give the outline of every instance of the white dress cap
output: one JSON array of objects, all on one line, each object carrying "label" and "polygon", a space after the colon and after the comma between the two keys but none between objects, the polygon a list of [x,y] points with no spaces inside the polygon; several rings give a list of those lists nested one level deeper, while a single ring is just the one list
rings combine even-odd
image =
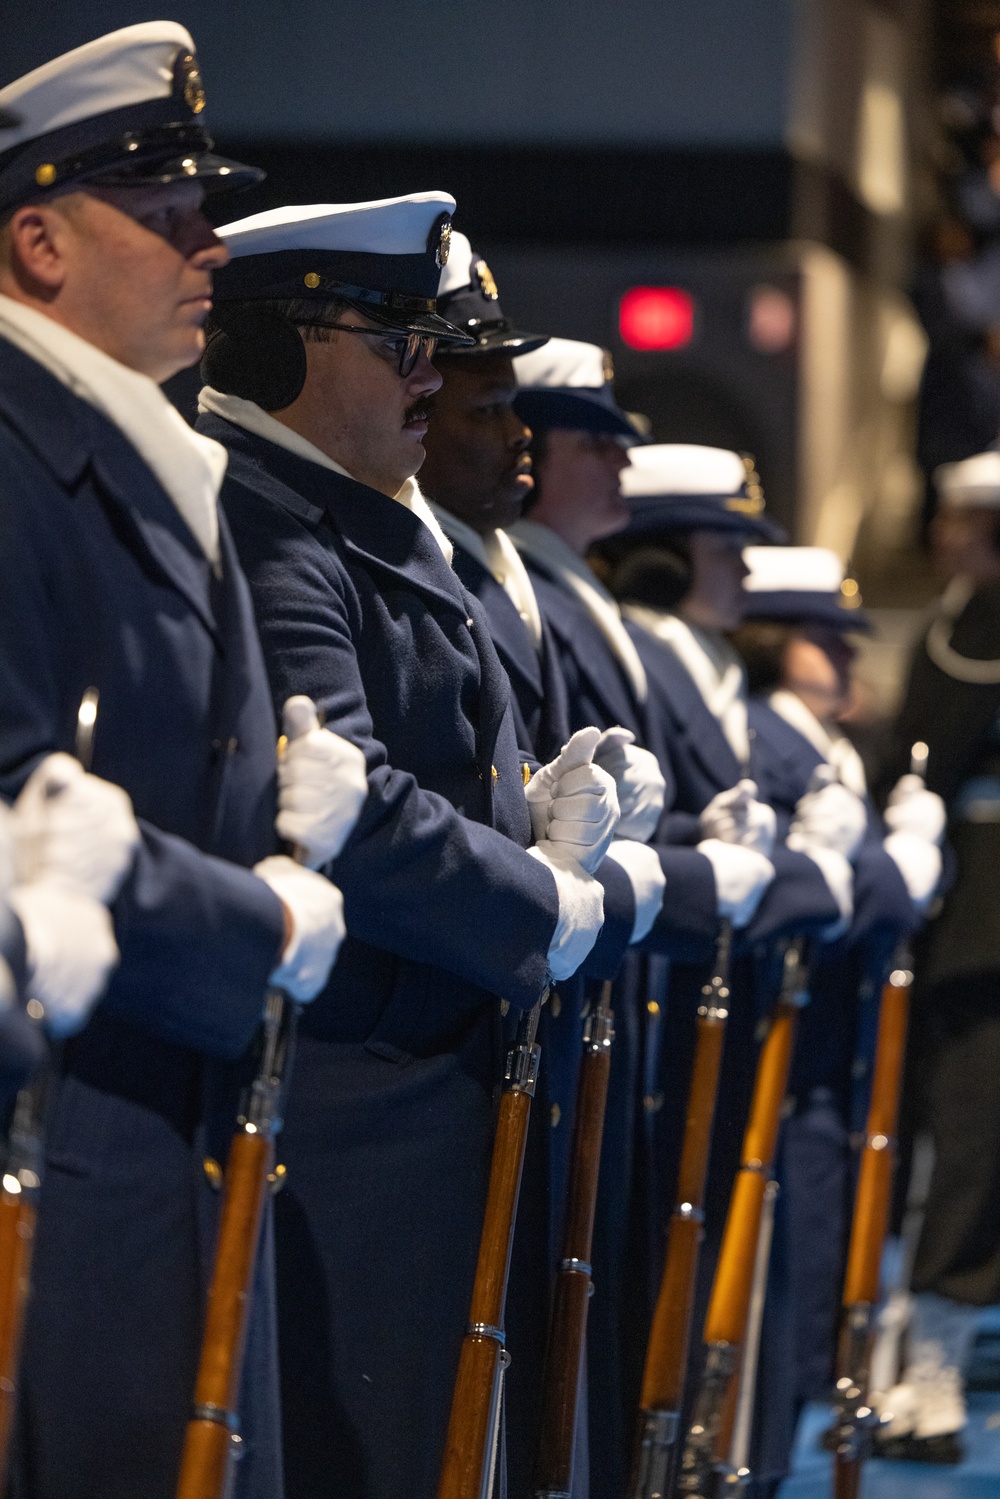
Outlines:
[{"label": "white dress cap", "polygon": [[55,58],[0,90],[0,108],[12,111],[21,122],[0,137],[3,152],[47,133],[114,110],[172,96],[178,52],[194,54],[194,43],[188,31],[177,22],[155,21],[124,27]]},{"label": "white dress cap", "polygon": [[954,508],[961,507],[1000,508],[1000,451],[991,450],[958,462],[941,465],[935,470],[934,479],[942,505]]},{"label": "white dress cap", "polygon": [[612,373],[609,356],[601,346],[552,336],[541,348],[516,358],[514,364],[519,387],[602,390],[610,381]]},{"label": "white dress cap", "polygon": [[621,474],[622,491],[627,498],[634,499],[653,496],[680,495],[736,496],[743,492],[747,478],[747,470],[743,460],[737,453],[719,448],[686,444],[652,444],[631,450],[631,463]]},{"label": "white dress cap", "polygon": [[217,230],[233,257],[305,250],[390,255],[420,255],[426,250],[429,232],[442,213],[453,213],[456,200],[445,192],[429,191],[388,199],[346,204],[292,205],[262,212],[228,224]]},{"label": "white dress cap", "polygon": [[845,576],[845,567],[835,552],[827,548],[803,546],[749,546],[743,549],[743,559],[750,572],[742,584],[747,592],[813,592],[839,595]]},{"label": "white dress cap", "polygon": [[448,259],[442,271],[438,291],[438,297],[443,298],[471,285],[473,252],[469,238],[459,231],[452,230]]}]

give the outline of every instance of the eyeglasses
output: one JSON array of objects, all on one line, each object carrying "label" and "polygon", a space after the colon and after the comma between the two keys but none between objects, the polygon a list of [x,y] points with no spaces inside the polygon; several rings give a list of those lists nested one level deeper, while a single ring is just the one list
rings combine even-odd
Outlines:
[{"label": "eyeglasses", "polygon": [[413,333],[395,335],[380,328],[368,328],[355,325],[333,324],[326,323],[313,325],[326,327],[333,332],[349,332],[379,338],[382,342],[382,348],[374,351],[389,363],[396,363],[400,377],[405,379],[412,373],[422,352],[430,362],[433,358],[438,340],[435,336]]}]

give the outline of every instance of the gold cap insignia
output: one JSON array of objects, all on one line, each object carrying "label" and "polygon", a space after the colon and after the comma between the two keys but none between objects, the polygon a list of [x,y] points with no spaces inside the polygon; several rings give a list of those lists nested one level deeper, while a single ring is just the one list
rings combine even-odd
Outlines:
[{"label": "gold cap insignia", "polygon": [[848,577],[842,581],[840,590],[842,607],[849,609],[859,609],[862,605],[862,600],[858,583],[855,579]]},{"label": "gold cap insignia", "polygon": [[184,100],[194,114],[200,114],[205,108],[206,96],[203,82],[195,55],[185,53],[181,58],[179,64],[180,77],[182,81]]},{"label": "gold cap insignia", "polygon": [[745,495],[726,500],[726,509],[750,516],[758,515],[764,510],[765,504],[763,490],[752,455],[740,454],[745,473]]},{"label": "gold cap insignia", "polygon": [[315,289],[320,286],[321,278],[319,274],[314,272],[309,272],[304,275],[303,280],[306,287],[310,289]]},{"label": "gold cap insignia", "polygon": [[35,170],[35,178],[36,182],[39,186],[46,187],[50,185],[55,181],[57,174],[57,170],[55,165],[51,163],[43,163]]},{"label": "gold cap insignia", "polygon": [[614,378],[614,367],[612,355],[609,350],[603,349],[603,373],[605,382],[611,382]]},{"label": "gold cap insignia", "polygon": [[435,257],[436,264],[439,269],[443,269],[449,258],[452,229],[451,220],[446,218],[441,226],[440,238]]},{"label": "gold cap insignia", "polygon": [[484,260],[480,259],[476,264],[475,269],[484,295],[491,300],[498,300],[498,288],[492,273]]}]

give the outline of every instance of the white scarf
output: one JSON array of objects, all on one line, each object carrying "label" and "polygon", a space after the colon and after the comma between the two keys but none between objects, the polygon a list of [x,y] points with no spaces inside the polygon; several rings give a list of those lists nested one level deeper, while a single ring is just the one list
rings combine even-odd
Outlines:
[{"label": "white scarf", "polygon": [[494,529],[483,534],[442,508],[432,503],[431,510],[449,539],[467,552],[489,572],[512,601],[533,640],[536,649],[540,649],[542,641],[541,619],[535,594],[530,577],[516,548],[503,529]]},{"label": "white scarf", "polygon": [[[198,411],[212,413],[306,460],[353,480],[354,476],[312,443],[250,401],[204,386],[199,394]],[[412,512],[427,526],[447,561],[451,563],[453,550],[414,479],[408,478],[394,499]]]},{"label": "white scarf", "polygon": [[638,702],[645,703],[648,693],[646,673],[634,644],[623,624],[618,604],[580,557],[552,529],[530,520],[521,520],[511,527],[509,534],[519,551],[538,563],[583,604],[588,614],[601,633],[622,669]]},{"label": "white scarf", "polygon": [[741,766],[748,766],[750,745],[746,701],[746,679],[742,662],[721,635],[693,627],[676,615],[658,612],[640,605],[626,605],[624,611],[627,616],[652,634],[672,651],[694,682],[708,709],[719,722],[727,741]]},{"label": "white scarf", "polygon": [[0,334],[48,370],[63,385],[106,417],[137,451],[167,493],[217,573],[220,565],[218,496],[229,458],[224,447],[194,431],[151,379],[117,361],[44,314],[7,296],[0,295]]},{"label": "white scarf", "polygon": [[861,757],[846,735],[831,732],[811,711],[798,695],[786,689],[777,689],[768,698],[769,706],[785,721],[805,738],[836,771],[842,784],[860,798],[867,797],[867,781]]}]

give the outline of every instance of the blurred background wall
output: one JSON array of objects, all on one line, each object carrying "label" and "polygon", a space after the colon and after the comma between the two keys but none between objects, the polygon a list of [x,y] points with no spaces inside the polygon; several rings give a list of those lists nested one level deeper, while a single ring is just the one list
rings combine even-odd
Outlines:
[{"label": "blurred background wall", "polygon": [[108,28],[169,13],[189,26],[197,41],[208,92],[208,119],[221,145],[268,168],[268,181],[225,209],[234,217],[283,202],[374,198],[426,187],[448,188],[459,200],[457,223],[489,259],[510,312],[536,326],[601,342],[613,351],[622,401],[648,416],[655,438],[719,443],[754,453],[770,507],[799,541],[828,543],[853,562],[868,602],[884,607],[887,636],[904,636],[933,586],[919,543],[933,501],[926,477],[936,463],[981,450],[1000,428],[1000,242],[1000,0],[540,0],[205,0],[0,3],[0,72],[7,79]]}]

